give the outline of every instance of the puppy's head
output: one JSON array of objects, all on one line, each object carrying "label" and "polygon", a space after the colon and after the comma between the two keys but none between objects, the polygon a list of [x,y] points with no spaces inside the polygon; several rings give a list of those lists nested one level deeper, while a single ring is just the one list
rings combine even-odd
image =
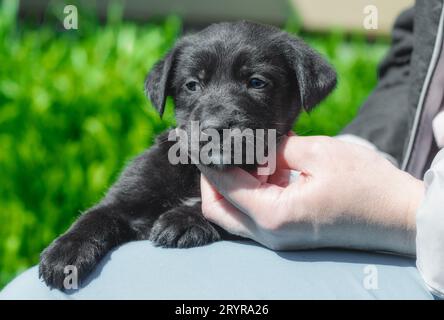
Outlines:
[{"label": "puppy's head", "polygon": [[271,26],[242,21],[238,22],[214,24],[198,33],[182,38],[150,72],[146,81],[146,90],[153,105],[162,116],[167,96],[173,96],[175,103],[177,126],[188,131],[192,121],[199,121],[201,130],[212,129],[220,131],[224,129],[275,129],[278,136],[283,135],[290,131],[295,120],[302,108],[309,110],[325,98],[336,85],[336,75],[332,67],[316,52],[299,39]]}]

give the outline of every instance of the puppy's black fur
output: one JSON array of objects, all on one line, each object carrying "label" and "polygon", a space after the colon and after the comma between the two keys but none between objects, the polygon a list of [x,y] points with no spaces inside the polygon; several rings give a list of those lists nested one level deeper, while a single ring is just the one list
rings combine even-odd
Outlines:
[{"label": "puppy's black fur", "polygon": [[[309,110],[326,97],[336,84],[336,74],[324,59],[300,40],[273,27],[247,22],[235,22],[211,25],[199,33],[182,38],[166,56],[153,67],[146,80],[146,90],[154,106],[162,115],[167,95],[174,98],[178,126],[188,131],[192,120],[199,120],[202,127],[219,129],[226,128],[276,129],[279,136],[289,132],[301,108]],[[223,231],[209,223],[201,214],[199,171],[195,165],[171,165],[167,157],[169,149],[173,143],[167,140],[167,134],[162,134],[156,144],[132,161],[108,192],[104,199],[81,216],[66,233],[55,240],[41,255],[39,270],[40,276],[50,287],[63,288],[64,267],[71,264],[77,267],[80,281],[85,279],[107,252],[114,247],[132,240],[149,239],[156,245],[166,247],[190,247],[203,245],[221,239]]]}]

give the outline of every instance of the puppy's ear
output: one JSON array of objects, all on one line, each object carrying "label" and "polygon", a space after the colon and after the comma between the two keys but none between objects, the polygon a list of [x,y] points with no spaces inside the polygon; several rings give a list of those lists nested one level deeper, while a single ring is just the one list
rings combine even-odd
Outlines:
[{"label": "puppy's ear", "polygon": [[147,76],[145,82],[145,92],[153,105],[157,110],[161,116],[163,115],[165,104],[166,99],[169,94],[170,96],[170,89],[171,75],[173,66],[173,62],[175,55],[175,51],[174,49],[168,52],[164,58],[156,63]]},{"label": "puppy's ear", "polygon": [[302,106],[306,111],[309,111],[320,102],[335,88],[337,81],[336,73],[332,66],[318,53],[301,40],[288,34],[285,34],[287,48],[286,53],[288,61],[295,72],[296,78],[299,88],[300,97]]}]

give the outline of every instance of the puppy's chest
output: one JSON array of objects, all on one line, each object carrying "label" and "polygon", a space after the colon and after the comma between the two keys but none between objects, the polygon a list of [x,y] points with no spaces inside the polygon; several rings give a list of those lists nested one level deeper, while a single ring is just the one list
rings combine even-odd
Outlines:
[{"label": "puppy's chest", "polygon": [[183,206],[189,207],[193,207],[197,205],[201,205],[201,196],[197,196],[193,197],[187,197],[180,199],[180,205]]},{"label": "puppy's chest", "polygon": [[[178,165],[182,167],[177,174],[176,179],[165,181],[170,186],[164,186],[169,189],[164,200],[164,207],[166,208],[179,207],[183,206],[188,207],[200,206],[201,202],[200,177],[200,171],[196,170],[190,170],[189,166],[185,165]],[[167,175],[172,173],[165,172]]]},{"label": "puppy's chest", "polygon": [[201,205],[201,199],[200,178],[200,174],[199,172],[192,176],[187,178],[193,181],[185,181],[183,188],[184,188],[183,192],[178,192],[179,197],[178,198],[178,205],[181,206],[192,207]]}]

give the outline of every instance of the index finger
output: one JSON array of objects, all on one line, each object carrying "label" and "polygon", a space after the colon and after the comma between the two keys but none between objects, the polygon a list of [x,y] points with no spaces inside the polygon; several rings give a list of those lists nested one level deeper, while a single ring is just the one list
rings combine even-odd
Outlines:
[{"label": "index finger", "polygon": [[277,151],[276,158],[276,164],[277,168],[282,169],[287,169],[292,170],[303,171],[309,164],[312,157],[311,149],[313,148],[313,144],[318,137],[311,137],[289,136],[284,139],[279,146]]}]

